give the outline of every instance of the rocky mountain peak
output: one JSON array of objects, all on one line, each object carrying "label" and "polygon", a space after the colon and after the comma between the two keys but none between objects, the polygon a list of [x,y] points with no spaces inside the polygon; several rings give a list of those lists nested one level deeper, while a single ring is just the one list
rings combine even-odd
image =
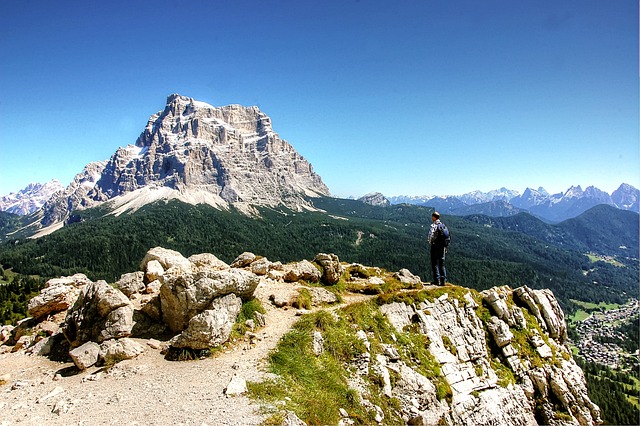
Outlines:
[{"label": "rocky mountain peak", "polygon": [[55,193],[64,189],[64,187],[58,180],[52,180],[46,183],[31,183],[23,189],[15,193],[11,193],[5,196],[0,197],[0,211],[5,211],[16,214],[23,215],[31,214],[41,208],[48,199]]},{"label": "rocky mountain peak", "polygon": [[358,200],[370,205],[377,206],[384,206],[382,207],[388,206],[392,203],[386,198],[385,198],[383,194],[378,192],[374,192],[365,195]]},{"label": "rocky mountain peak", "polygon": [[523,198],[525,196],[543,196],[548,197],[549,193],[542,187],[537,188],[539,189],[534,189],[529,187],[527,188],[526,188],[523,194]]},{"label": "rocky mountain peak", "polygon": [[577,198],[582,196],[584,192],[581,187],[580,185],[576,186],[572,186],[564,193],[564,197],[567,198]]},{"label": "rocky mountain peak", "polygon": [[522,195],[515,197],[510,200],[510,203],[519,208],[526,209],[539,204],[545,200],[548,199],[549,195],[545,189],[540,186],[537,190],[530,188],[526,188]]},{"label": "rocky mountain peak", "polygon": [[118,148],[111,158],[99,167],[93,167],[91,172],[82,171],[61,197],[56,197],[45,210],[52,214],[45,214],[42,224],[47,225],[63,221],[73,209],[90,207],[113,200],[113,208],[119,213],[161,199],[177,198],[193,204],[204,203],[223,208],[231,204],[245,210],[252,205],[272,206],[283,205],[296,209],[312,207],[305,197],[329,196],[329,190],[307,161],[292,146],[273,131],[271,119],[256,106],[227,105],[219,108],[176,93],[168,97],[164,110],[152,115],[135,144]]},{"label": "rocky mountain peak", "polygon": [[164,110],[151,116],[145,130],[136,143],[140,147],[148,146],[151,140],[147,137],[162,128],[173,134],[198,138],[201,130],[224,129],[232,133],[241,134],[246,137],[264,136],[273,132],[270,118],[256,106],[247,107],[235,104],[221,107],[214,107],[204,102],[198,101],[188,97],[177,94],[173,94],[168,97]]},{"label": "rocky mountain peak", "polygon": [[628,184],[624,183],[620,185],[620,187],[611,194],[612,201],[616,204],[615,205],[628,210],[638,211],[639,209],[640,190],[639,190]]},{"label": "rocky mountain peak", "polygon": [[467,204],[475,204],[484,203],[502,200],[509,200],[520,195],[517,191],[510,190],[504,187],[496,190],[492,190],[488,192],[483,192],[478,190],[467,193],[460,196],[458,198]]},{"label": "rocky mountain peak", "polygon": [[594,186],[588,186],[584,191],[583,196],[588,197],[599,202],[603,204],[612,204],[611,198],[609,194],[599,189]]}]

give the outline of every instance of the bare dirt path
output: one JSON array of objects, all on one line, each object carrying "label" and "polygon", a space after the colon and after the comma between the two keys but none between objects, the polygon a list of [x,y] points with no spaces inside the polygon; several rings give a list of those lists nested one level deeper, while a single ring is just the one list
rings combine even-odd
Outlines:
[{"label": "bare dirt path", "polygon": [[[123,361],[105,372],[96,366],[75,375],[59,374],[72,369],[73,364],[53,362],[45,358],[17,353],[0,355],[0,378],[6,381],[0,386],[0,426],[15,425],[150,425],[257,425],[266,419],[260,411],[260,407],[245,396],[226,396],[225,389],[235,374],[249,381],[259,381],[265,374],[266,358],[297,319],[297,310],[276,308],[268,302],[269,295],[275,292],[288,293],[297,291],[289,284],[261,284],[256,291],[256,297],[261,300],[267,312],[266,326],[257,331],[253,344],[238,342],[215,356],[197,361],[173,362],[165,360],[159,350],[151,348],[135,359]],[[344,305],[366,300],[369,296],[343,295]]]}]

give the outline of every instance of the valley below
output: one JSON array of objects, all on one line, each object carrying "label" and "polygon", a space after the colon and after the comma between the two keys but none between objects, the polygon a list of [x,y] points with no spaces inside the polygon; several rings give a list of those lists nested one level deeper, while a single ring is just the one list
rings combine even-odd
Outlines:
[{"label": "valley below", "polygon": [[[577,347],[579,355],[589,362],[597,363],[612,368],[623,368],[630,371],[637,371],[639,366],[638,361],[639,352],[637,348],[639,335],[632,333],[624,333],[620,331],[635,325],[635,330],[639,329],[637,325],[640,320],[640,305],[638,299],[633,299],[621,306],[611,309],[604,309],[593,312],[586,318],[575,323],[575,331],[578,337]],[[575,315],[580,315],[580,311]]]}]

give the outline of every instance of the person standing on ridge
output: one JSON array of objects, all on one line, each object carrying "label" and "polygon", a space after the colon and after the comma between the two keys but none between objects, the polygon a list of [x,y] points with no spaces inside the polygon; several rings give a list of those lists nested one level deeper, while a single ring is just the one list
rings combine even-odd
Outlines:
[{"label": "person standing on ridge", "polygon": [[432,222],[429,233],[428,238],[430,249],[432,272],[433,281],[430,283],[433,285],[445,285],[446,278],[445,257],[450,240],[450,234],[445,224],[440,221],[440,215],[436,210],[432,215]]}]

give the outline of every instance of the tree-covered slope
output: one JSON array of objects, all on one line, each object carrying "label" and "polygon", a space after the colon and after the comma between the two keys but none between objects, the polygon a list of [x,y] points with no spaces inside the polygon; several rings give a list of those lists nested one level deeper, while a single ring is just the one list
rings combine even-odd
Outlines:
[{"label": "tree-covered slope", "polygon": [[591,252],[607,256],[638,258],[639,234],[639,215],[631,211],[622,210],[606,205],[599,205],[590,209],[576,218],[569,219],[558,224],[548,224],[527,213],[522,213],[508,217],[490,217],[483,215],[470,215],[465,218],[476,223],[507,230],[517,231],[558,246],[584,252]]},{"label": "tree-covered slope", "polygon": [[3,241],[6,235],[10,233],[15,231],[24,225],[24,217],[16,214],[0,211],[0,241]]}]

